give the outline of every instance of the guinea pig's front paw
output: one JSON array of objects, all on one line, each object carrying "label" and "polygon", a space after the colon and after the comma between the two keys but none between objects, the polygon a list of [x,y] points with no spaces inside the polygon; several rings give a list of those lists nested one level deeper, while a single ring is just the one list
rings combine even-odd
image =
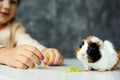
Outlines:
[{"label": "guinea pig's front paw", "polygon": [[97,71],[101,72],[105,72],[105,70],[104,69],[100,69]]},{"label": "guinea pig's front paw", "polygon": [[82,71],[87,72],[91,70],[90,68],[86,68],[82,69]]},{"label": "guinea pig's front paw", "polygon": [[91,67],[87,65],[82,65],[84,66],[82,70],[83,71],[87,72],[91,70]]},{"label": "guinea pig's front paw", "polygon": [[88,69],[84,69],[81,71],[87,72],[91,70]]}]

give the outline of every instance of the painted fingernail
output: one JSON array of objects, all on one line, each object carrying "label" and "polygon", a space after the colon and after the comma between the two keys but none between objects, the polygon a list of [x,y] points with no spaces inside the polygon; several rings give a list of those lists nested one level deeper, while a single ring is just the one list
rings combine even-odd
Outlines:
[{"label": "painted fingernail", "polygon": [[44,56],[43,55],[40,59],[40,60],[44,60]]},{"label": "painted fingernail", "polygon": [[48,65],[48,62],[46,61],[44,61],[44,65]]},{"label": "painted fingernail", "polygon": [[50,66],[54,66],[51,64],[48,63],[50,62],[44,61],[44,65]]},{"label": "painted fingernail", "polygon": [[53,64],[49,64],[49,66],[55,66]]},{"label": "painted fingernail", "polygon": [[48,64],[48,66],[53,66],[53,64]]},{"label": "painted fingernail", "polygon": [[39,65],[43,64],[42,63],[41,60],[38,64]]},{"label": "painted fingernail", "polygon": [[32,67],[33,69],[35,67],[35,63]]},{"label": "painted fingernail", "polygon": [[48,54],[45,56],[47,61],[49,61],[50,57],[50,55]]}]

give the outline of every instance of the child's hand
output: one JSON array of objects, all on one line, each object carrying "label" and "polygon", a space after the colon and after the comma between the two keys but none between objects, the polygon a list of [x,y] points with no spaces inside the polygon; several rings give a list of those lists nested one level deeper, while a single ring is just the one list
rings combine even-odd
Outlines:
[{"label": "child's hand", "polygon": [[20,68],[24,68],[33,67],[35,64],[34,63],[38,64],[40,60],[43,56],[42,55],[38,49],[32,46],[25,45],[21,45],[23,46],[19,46],[14,48],[1,48],[0,51],[0,63],[5,64],[9,66]]},{"label": "child's hand", "polygon": [[[48,62],[48,65],[62,65],[64,61],[62,54],[56,49],[54,48],[48,48],[44,49],[40,52],[44,55],[44,59],[45,58],[43,62]],[[49,61],[46,57],[46,55],[49,55],[50,56]]]}]

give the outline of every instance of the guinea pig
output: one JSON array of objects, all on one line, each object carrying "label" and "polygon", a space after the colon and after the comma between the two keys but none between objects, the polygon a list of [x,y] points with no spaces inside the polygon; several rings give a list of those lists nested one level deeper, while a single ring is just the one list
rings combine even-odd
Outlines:
[{"label": "guinea pig", "polygon": [[80,60],[83,65],[83,69],[84,71],[88,71],[92,69],[99,71],[113,70],[119,65],[120,59],[120,52],[116,51],[115,47],[113,45],[110,41],[106,40],[104,41],[99,38],[95,36],[90,36],[86,37],[86,38],[82,40],[81,44],[76,48],[76,56],[78,60]]}]

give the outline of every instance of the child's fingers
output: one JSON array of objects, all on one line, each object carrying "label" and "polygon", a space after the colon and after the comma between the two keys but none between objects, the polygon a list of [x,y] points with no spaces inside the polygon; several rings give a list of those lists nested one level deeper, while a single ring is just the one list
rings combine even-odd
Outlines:
[{"label": "child's fingers", "polygon": [[62,59],[61,59],[56,63],[53,64],[56,66],[57,66],[61,65]]},{"label": "child's fingers", "polygon": [[[46,63],[47,61],[48,65],[61,65],[63,62],[63,57],[61,53],[56,49],[52,48],[51,48],[47,49],[47,50],[43,52],[44,58],[45,56],[44,62]],[[62,60],[61,61],[61,59],[62,59]]]},{"label": "child's fingers", "polygon": [[32,67],[34,64],[30,59],[24,56],[20,55],[17,57],[17,61],[18,61],[26,65],[27,66]]},{"label": "child's fingers", "polygon": [[55,55],[54,65],[58,64],[60,59],[61,59],[61,55],[59,51],[55,49],[53,50]]},{"label": "child's fingers", "polygon": [[28,50],[33,52],[40,60],[41,56],[42,58],[43,56],[39,50],[35,47],[29,45],[25,45],[24,48]]},{"label": "child's fingers", "polygon": [[52,50],[54,51],[55,55],[54,65],[59,65],[63,64],[64,59],[63,58],[62,54],[56,49],[53,48]]},{"label": "child's fingers", "polygon": [[43,53],[48,49],[46,48],[45,48],[41,50],[41,53]]},{"label": "child's fingers", "polygon": [[21,53],[21,55],[26,57],[30,59],[33,63],[37,63],[38,64],[40,60],[35,54],[36,53],[30,52],[32,51],[23,50]]},{"label": "child's fingers", "polygon": [[58,60],[57,58],[55,63],[54,61],[54,65],[59,66],[57,65],[62,65],[64,60],[62,56],[60,56]]},{"label": "child's fingers", "polygon": [[16,60],[14,64],[11,66],[13,67],[25,69],[29,67],[24,64]]},{"label": "child's fingers", "polygon": [[55,57],[55,53],[52,51],[48,51],[50,52],[46,54],[49,54],[50,57],[48,63],[51,64],[49,65],[54,64]]},{"label": "child's fingers", "polygon": [[61,57],[58,63],[58,65],[62,65],[64,61],[63,57],[62,59]]},{"label": "child's fingers", "polygon": [[53,64],[55,59],[55,55],[53,51],[49,49],[48,49],[43,53],[44,57],[44,61],[46,64],[46,61],[48,65],[49,65]]}]

